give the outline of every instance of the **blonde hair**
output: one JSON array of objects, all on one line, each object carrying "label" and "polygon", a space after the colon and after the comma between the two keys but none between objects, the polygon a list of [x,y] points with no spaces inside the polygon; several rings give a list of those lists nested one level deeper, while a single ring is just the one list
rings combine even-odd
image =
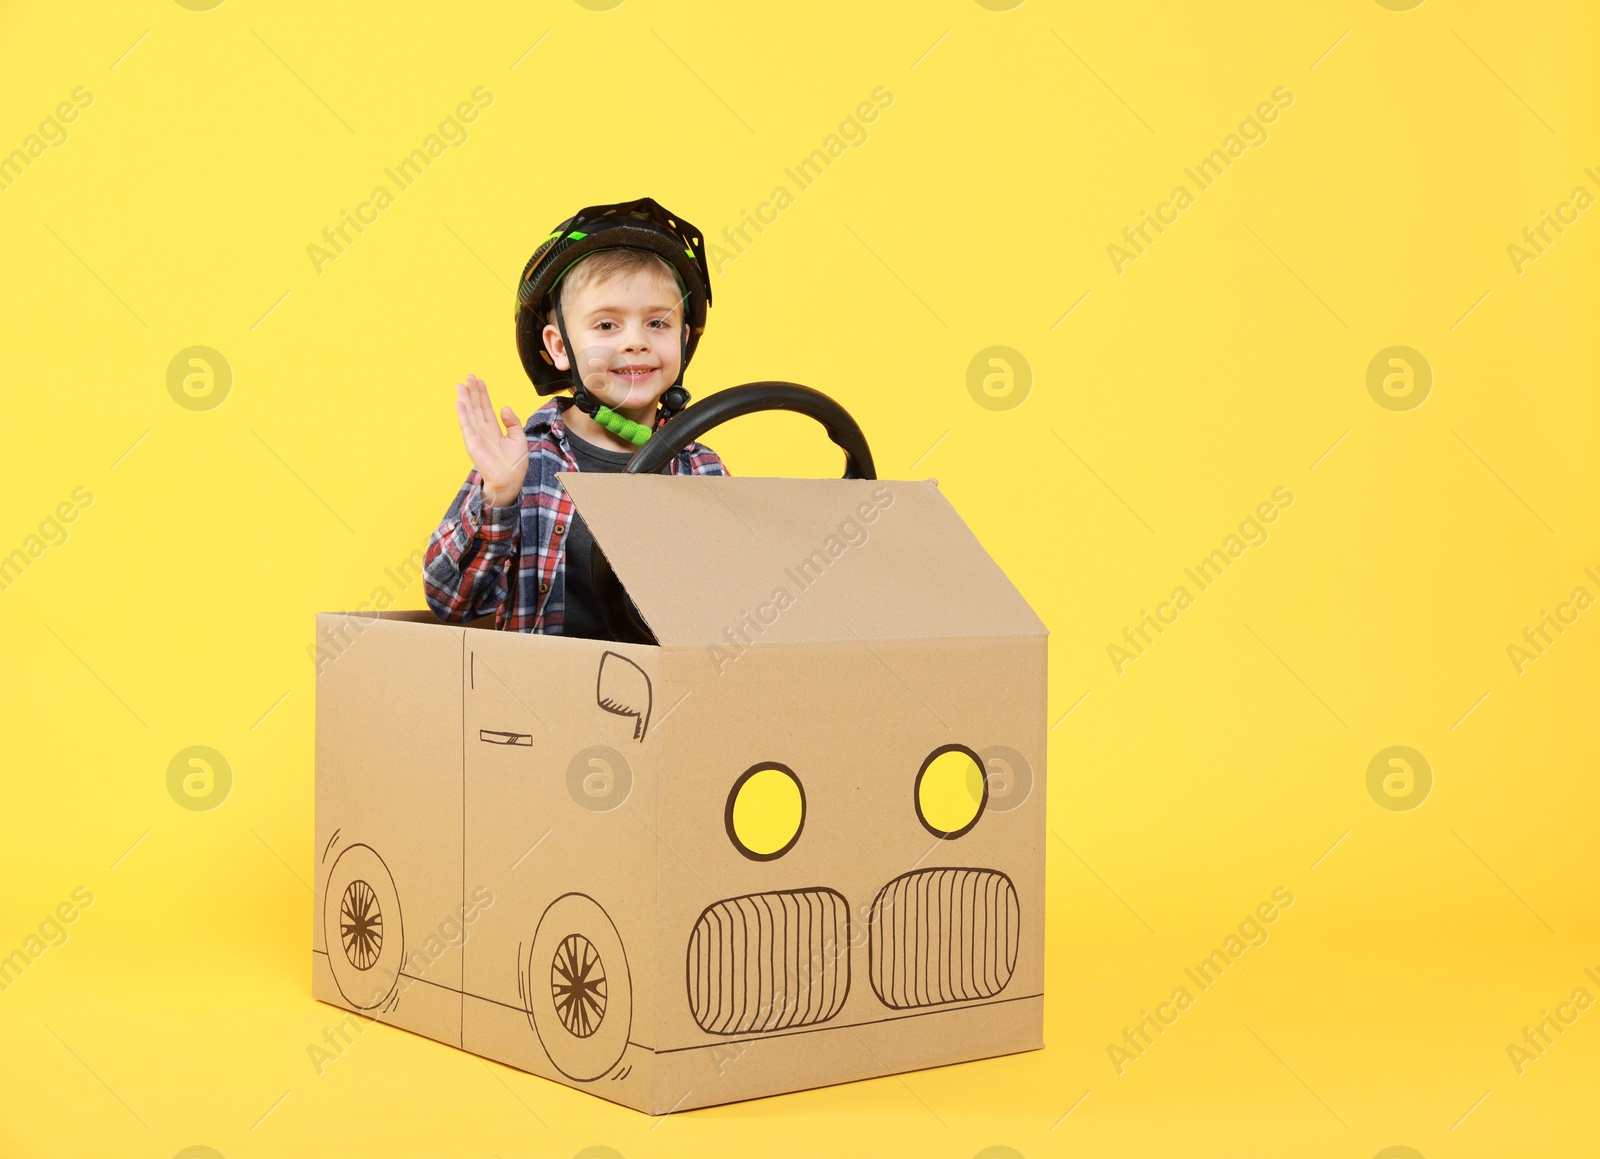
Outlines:
[{"label": "blonde hair", "polygon": [[[561,279],[556,291],[564,312],[581,291],[590,285],[616,278],[651,272],[662,278],[673,289],[681,311],[686,304],[676,272],[666,260],[653,252],[629,248],[610,248],[595,252],[579,260]],[[553,294],[548,319],[553,325],[555,300]]]}]

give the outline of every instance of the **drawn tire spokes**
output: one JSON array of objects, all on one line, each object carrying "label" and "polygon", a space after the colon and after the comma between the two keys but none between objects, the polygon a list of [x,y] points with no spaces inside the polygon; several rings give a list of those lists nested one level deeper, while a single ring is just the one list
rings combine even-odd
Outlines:
[{"label": "drawn tire spokes", "polygon": [[551,969],[551,987],[557,1013],[564,1027],[576,1037],[587,1038],[595,1032],[604,1017],[606,1001],[606,982],[604,966],[595,947],[580,934],[572,934],[563,940],[556,952]]},{"label": "drawn tire spokes", "polygon": [[346,887],[340,906],[340,938],[346,957],[355,968],[362,971],[369,970],[380,956],[383,939],[383,917],[375,892],[365,880],[355,879]]},{"label": "drawn tire spokes", "polygon": [[405,955],[403,914],[394,880],[381,857],[367,844],[355,843],[345,847],[329,869],[323,891],[322,928],[328,963],[341,996],[356,1010],[370,1010],[384,1005],[395,991]]},{"label": "drawn tire spokes", "polygon": [[530,1023],[552,1064],[564,1077],[579,1082],[593,1082],[614,1071],[628,1049],[632,1018],[633,995],[627,955],[617,929],[598,902],[584,894],[573,892],[559,896],[547,906],[534,932],[531,944],[519,952],[519,984]]}]

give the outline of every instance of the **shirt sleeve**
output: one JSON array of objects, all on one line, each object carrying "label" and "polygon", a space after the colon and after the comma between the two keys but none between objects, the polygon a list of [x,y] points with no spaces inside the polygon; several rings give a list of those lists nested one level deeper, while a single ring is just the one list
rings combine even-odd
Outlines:
[{"label": "shirt sleeve", "polygon": [[[686,459],[689,473],[714,476],[728,476],[732,474],[714,450],[698,442],[691,442],[684,450],[679,457],[680,462]],[[675,462],[674,473],[682,473]]]},{"label": "shirt sleeve", "polygon": [[465,622],[495,612],[498,621],[505,619],[514,598],[512,587],[520,544],[521,501],[507,508],[483,508],[483,491],[480,474],[473,468],[430,540],[424,556],[423,578],[426,601],[436,616],[443,622]]}]

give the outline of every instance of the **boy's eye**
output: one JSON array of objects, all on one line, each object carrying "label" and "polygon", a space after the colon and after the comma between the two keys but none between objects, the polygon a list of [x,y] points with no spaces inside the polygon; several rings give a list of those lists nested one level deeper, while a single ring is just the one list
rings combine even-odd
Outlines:
[{"label": "boy's eye", "polygon": [[[607,331],[618,328],[618,324],[612,320],[602,319],[593,323],[593,328],[598,331]],[[668,318],[657,318],[649,321],[646,325],[660,330],[671,329],[672,325]]]}]

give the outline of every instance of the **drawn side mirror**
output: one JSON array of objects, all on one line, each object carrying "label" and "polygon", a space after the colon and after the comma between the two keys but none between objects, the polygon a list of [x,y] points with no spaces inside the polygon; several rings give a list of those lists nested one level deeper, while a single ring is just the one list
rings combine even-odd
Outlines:
[{"label": "drawn side mirror", "polygon": [[648,675],[632,661],[618,653],[608,651],[603,654],[597,676],[597,704],[603,710],[617,715],[635,718],[634,739],[642,743],[647,730],[652,708],[652,692]]}]

